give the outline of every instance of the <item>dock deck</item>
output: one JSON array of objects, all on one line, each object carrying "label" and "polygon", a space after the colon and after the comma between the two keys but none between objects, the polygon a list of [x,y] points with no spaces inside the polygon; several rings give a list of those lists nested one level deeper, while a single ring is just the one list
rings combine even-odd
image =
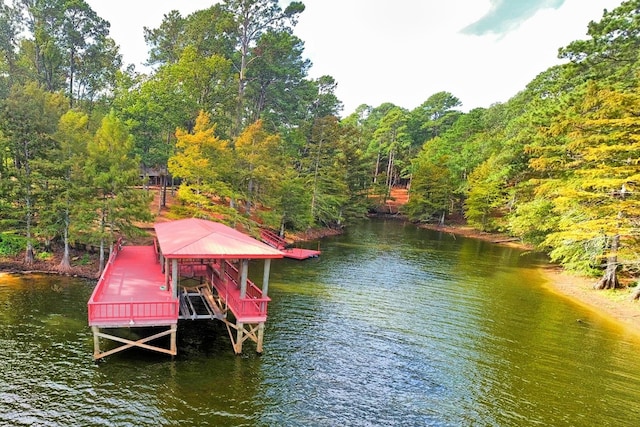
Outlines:
[{"label": "dock deck", "polygon": [[111,256],[103,274],[96,286],[88,304],[89,325],[102,327],[159,326],[169,325],[177,323],[179,311],[178,298],[174,297],[159,263],[153,246],[125,246]]},{"label": "dock deck", "polygon": [[287,248],[281,250],[285,257],[299,260],[303,260],[311,258],[318,258],[321,252],[319,250],[315,250],[300,248]]},{"label": "dock deck", "polygon": [[266,229],[261,229],[261,237],[262,241],[279,250],[284,254],[284,257],[300,260],[319,257],[322,251],[293,247],[289,247],[288,243],[281,237],[275,233]]},{"label": "dock deck", "polygon": [[[269,271],[272,259],[282,258],[284,253],[223,224],[192,218],[155,225],[157,239],[154,245],[121,247],[119,242],[115,247],[103,272],[88,302],[88,318],[94,337],[94,360],[133,347],[139,347],[172,355],[177,354],[176,337],[178,320],[218,319],[226,324],[235,352],[241,354],[243,343],[248,339],[256,342],[256,352],[261,353],[269,299],[267,295]],[[264,260],[262,287],[258,287],[248,278],[249,260]],[[140,334],[152,327],[166,330],[136,340],[118,335],[121,328],[138,328]],[[100,349],[100,337],[123,344],[119,347],[105,351]],[[165,348],[154,341],[165,336],[170,338],[169,348]],[[181,284],[180,280],[188,280],[190,284]]]}]

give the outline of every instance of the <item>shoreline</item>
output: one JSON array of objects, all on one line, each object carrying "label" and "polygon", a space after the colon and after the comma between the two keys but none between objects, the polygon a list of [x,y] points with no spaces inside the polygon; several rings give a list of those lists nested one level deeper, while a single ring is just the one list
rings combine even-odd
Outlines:
[{"label": "shoreline", "polygon": [[640,304],[636,301],[632,301],[630,297],[634,289],[626,287],[613,290],[596,290],[592,288],[597,279],[573,275],[556,266],[540,270],[547,281],[541,286],[547,290],[587,309],[596,315],[620,328],[627,335],[631,335],[636,340],[640,341]]},{"label": "shoreline", "polygon": [[[596,279],[571,274],[563,270],[558,266],[549,265],[549,268],[541,268],[541,272],[546,282],[541,286],[552,293],[568,299],[572,302],[588,309],[595,314],[617,325],[626,332],[633,335],[636,339],[640,340],[640,302],[630,300],[630,296],[634,289],[626,287],[614,290],[593,290],[593,284]],[[61,272],[57,270],[58,256],[51,260],[45,261],[38,260],[33,265],[27,266],[19,259],[0,259],[0,273],[19,274],[53,274],[70,276],[93,280],[97,280],[97,261],[83,266],[75,265],[70,272]],[[531,246],[505,235],[482,232],[463,225],[447,225],[443,226],[427,224],[413,224],[417,227],[448,233],[454,235],[483,240],[496,244],[514,247],[524,250],[534,250]],[[314,229],[307,232],[288,236],[294,242],[317,240],[339,234],[344,230],[326,230]]]},{"label": "shoreline", "polygon": [[[627,287],[620,288],[613,290],[594,290],[593,285],[597,279],[573,274],[564,270],[559,266],[550,265],[546,268],[541,268],[541,272],[546,280],[542,287],[552,293],[567,299],[573,303],[582,306],[598,316],[618,326],[626,333],[632,335],[635,339],[640,340],[640,303],[629,298],[635,289]],[[524,244],[517,239],[512,239],[505,235],[481,232],[470,227],[453,225],[446,226],[430,225],[416,225],[422,228],[449,233],[456,235],[488,241],[495,244],[510,246],[525,250],[535,250],[532,246]]]},{"label": "shoreline", "polygon": [[58,269],[59,259],[54,262],[49,262],[37,261],[33,264],[28,266],[23,261],[12,260],[0,258],[0,273],[19,275],[32,275],[45,274],[63,276],[74,277],[97,281],[99,278],[97,273],[98,269],[98,263],[79,266],[72,266],[69,271],[61,271]]}]

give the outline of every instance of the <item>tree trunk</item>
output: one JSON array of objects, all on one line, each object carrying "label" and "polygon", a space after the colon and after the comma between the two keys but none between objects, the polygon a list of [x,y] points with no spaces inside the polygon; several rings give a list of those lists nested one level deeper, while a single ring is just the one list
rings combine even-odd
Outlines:
[{"label": "tree trunk", "polygon": [[373,180],[373,184],[376,184],[377,182],[377,177],[379,173],[380,159],[381,154],[380,150],[378,150],[375,169]]},{"label": "tree trunk", "polygon": [[104,238],[101,238],[100,242],[99,261],[99,270],[98,275],[101,275],[104,269],[105,265],[105,258],[104,254],[105,250],[104,243]]},{"label": "tree trunk", "polygon": [[167,177],[164,175],[162,175],[162,185],[161,206],[159,207],[163,208],[166,207],[167,199]]},{"label": "tree trunk", "polygon": [[33,246],[30,240],[29,240],[27,244],[25,256],[25,262],[28,266],[29,265],[33,264],[35,259],[33,248]]},{"label": "tree trunk", "polygon": [[32,217],[33,217],[32,208],[31,188],[30,159],[29,146],[28,142],[23,142],[24,150],[24,158],[25,180],[25,187],[26,223],[26,232],[27,244],[25,256],[25,263],[29,265],[33,264],[35,259],[32,241],[31,231]]},{"label": "tree trunk", "polygon": [[[252,194],[254,190],[254,185],[253,180],[251,177],[248,181],[248,189],[247,198],[245,202],[245,210],[247,215],[250,215],[252,206]],[[250,171],[251,173],[251,168]]]},{"label": "tree trunk", "polygon": [[33,264],[35,259],[32,241],[31,238],[31,219],[30,202],[30,198],[27,201],[27,207],[28,211],[27,216],[27,233],[26,231],[27,243],[25,257],[25,264],[29,265]]},{"label": "tree trunk", "polygon": [[386,187],[385,192],[383,203],[386,203],[390,196],[391,192],[391,188],[393,183],[392,174],[394,166],[395,156],[395,150],[390,150],[389,155],[386,174],[386,178],[385,187]]},{"label": "tree trunk", "polygon": [[603,277],[594,285],[594,289],[598,290],[607,289],[614,289],[619,287],[619,283],[617,275],[617,269],[618,265],[617,258],[617,252],[619,245],[619,234],[613,237],[611,245],[610,254],[607,258],[607,266]]},{"label": "tree trunk", "polygon": [[70,259],[69,243],[68,236],[68,229],[69,228],[65,227],[64,234],[64,251],[63,256],[59,265],[58,270],[62,272],[68,272],[71,270]]}]

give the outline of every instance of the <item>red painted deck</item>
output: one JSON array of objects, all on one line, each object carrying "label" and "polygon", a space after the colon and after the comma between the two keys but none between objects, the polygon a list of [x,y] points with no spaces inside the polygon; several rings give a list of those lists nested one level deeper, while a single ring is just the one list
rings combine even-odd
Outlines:
[{"label": "red painted deck", "polygon": [[291,258],[301,260],[317,257],[319,256],[321,252],[317,250],[313,250],[300,248],[289,248],[287,249],[281,250],[286,258]]},{"label": "red painted deck", "polygon": [[317,257],[320,255],[321,251],[301,248],[289,248],[285,239],[274,233],[265,229],[261,229],[261,239],[269,245],[281,251],[284,255],[284,257],[300,260]]},{"label": "red painted deck", "polygon": [[88,304],[89,325],[103,327],[124,327],[152,325],[156,326],[176,324],[179,312],[178,299],[172,296],[170,285],[165,285],[165,277],[157,260],[154,246],[125,246],[112,254],[104,271],[93,292]]}]

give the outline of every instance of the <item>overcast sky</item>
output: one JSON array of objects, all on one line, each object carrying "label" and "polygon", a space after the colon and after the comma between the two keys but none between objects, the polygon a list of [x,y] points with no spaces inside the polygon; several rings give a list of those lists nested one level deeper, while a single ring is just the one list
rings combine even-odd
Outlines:
[{"label": "overcast sky", "polygon": [[[345,104],[344,117],[362,103],[376,107],[387,101],[408,109],[416,108],[435,92],[447,91],[460,98],[464,111],[506,101],[526,86],[538,74],[558,62],[557,51],[572,41],[586,38],[587,23],[600,20],[604,9],[611,10],[622,4],[622,0],[302,0],[306,7],[294,32],[305,44],[304,56],[314,63],[309,76],[313,78],[328,74],[338,81],[337,96]],[[111,23],[111,36],[120,46],[126,64],[135,63],[139,71],[147,56],[147,47],[144,42],[143,27],[158,28],[164,15],[175,8],[185,17],[193,11],[210,7],[216,0],[87,0],[90,6],[103,18]]]}]

